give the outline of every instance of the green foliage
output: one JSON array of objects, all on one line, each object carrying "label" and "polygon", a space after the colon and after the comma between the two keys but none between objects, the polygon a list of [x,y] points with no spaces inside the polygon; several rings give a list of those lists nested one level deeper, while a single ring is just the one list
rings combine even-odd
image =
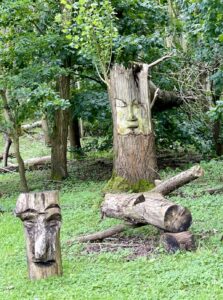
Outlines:
[{"label": "green foliage", "polygon": [[110,63],[112,51],[113,41],[117,34],[116,26],[115,28],[114,23],[114,11],[109,0],[101,1],[84,0],[76,1],[72,4],[74,5],[69,5],[69,1],[62,1],[65,3],[66,9],[71,11],[74,15],[73,19],[71,24],[65,24],[64,31],[67,35],[68,40],[71,40],[71,46],[78,50],[83,55],[90,58],[93,62],[93,64],[97,67],[104,77],[106,77]]},{"label": "green foliage", "polygon": [[[87,138],[83,138],[82,145],[82,150],[85,152],[91,152],[107,150],[107,151],[111,149],[112,149],[112,140],[111,136],[110,136],[106,135],[108,136],[93,138],[89,137]],[[94,132],[95,134],[95,131]]]},{"label": "green foliage", "polygon": [[139,60],[145,62],[151,62],[159,57],[163,55],[163,51],[165,51],[164,41],[165,33],[164,29],[167,24],[168,18],[166,11],[166,6],[159,3],[155,0],[150,1],[146,0],[140,1],[131,0],[127,1],[121,1],[113,0],[112,4],[116,13],[116,26],[118,29],[118,34],[114,44],[114,58],[116,62],[128,64],[132,61]]},{"label": "green foliage", "polygon": [[112,136],[112,122],[111,111],[108,99],[108,95],[105,91],[97,90],[94,86],[94,91],[90,90],[76,91],[72,99],[71,99],[73,115],[77,118],[82,118],[84,121],[84,125],[85,135],[96,136]]},{"label": "green foliage", "polygon": [[159,150],[163,152],[163,149],[171,149],[176,151],[180,151],[188,149],[194,149],[202,153],[210,153],[212,150],[212,125],[207,115],[204,119],[200,117],[200,115],[195,116],[185,113],[185,111],[181,109],[172,109],[161,113],[157,113],[154,119],[155,123],[156,142]]},{"label": "green foliage", "polygon": [[223,100],[220,100],[216,102],[216,106],[211,108],[208,114],[209,114],[210,118],[214,121],[221,120],[223,120]]}]

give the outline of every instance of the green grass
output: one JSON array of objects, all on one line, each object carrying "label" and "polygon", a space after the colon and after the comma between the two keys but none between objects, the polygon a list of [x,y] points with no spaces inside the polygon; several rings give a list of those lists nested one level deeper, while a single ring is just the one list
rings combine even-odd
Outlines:
[{"label": "green grass", "polygon": [[[99,166],[96,161],[92,160],[77,161],[70,164],[70,177],[61,184],[49,181],[49,170],[28,172],[27,176],[31,189],[37,191],[55,189],[60,189],[60,197],[63,219],[61,234],[61,239],[63,263],[63,276],[36,281],[30,281],[27,277],[25,246],[22,222],[13,216],[13,211],[19,192],[19,181],[18,174],[8,174],[0,175],[0,190],[3,196],[0,200],[0,208],[6,212],[0,215],[0,299],[31,299],[35,300],[66,299],[89,299],[93,300],[108,299],[116,300],[123,299],[178,299],[198,299],[223,299],[223,246],[221,240],[223,229],[222,219],[223,213],[223,195],[209,195],[202,192],[209,187],[221,186],[223,182],[223,160],[201,163],[205,170],[204,177],[180,189],[181,195],[172,195],[171,200],[186,206],[191,210],[193,217],[193,223],[190,230],[196,235],[198,247],[195,252],[178,252],[174,254],[167,254],[158,245],[153,254],[130,261],[127,258],[131,250],[120,250],[116,252],[102,252],[98,254],[87,254],[84,250],[84,246],[79,244],[68,246],[66,242],[70,237],[103,229],[120,222],[116,220],[107,219],[101,222],[99,212],[102,199],[101,191],[110,175],[105,166]],[[41,141],[33,144],[28,148],[29,141],[24,137],[23,155],[27,157],[36,156],[47,152]],[[139,235],[144,236],[157,235],[158,233],[151,225],[139,229],[129,230],[125,235],[132,236]],[[180,170],[167,169],[160,174],[164,178],[171,176]]]}]

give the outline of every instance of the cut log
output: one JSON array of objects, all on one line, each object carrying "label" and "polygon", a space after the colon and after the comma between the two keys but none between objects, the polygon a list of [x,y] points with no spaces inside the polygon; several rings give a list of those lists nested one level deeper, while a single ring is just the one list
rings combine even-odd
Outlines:
[{"label": "cut log", "polygon": [[181,206],[173,203],[165,199],[161,194],[157,193],[147,193],[146,195],[140,194],[105,194],[105,200],[102,205],[101,210],[103,216],[120,219],[124,220],[133,224],[150,224],[167,231],[174,232],[179,232],[187,230],[190,226],[192,221],[192,217],[190,212],[188,209]]},{"label": "cut log", "polygon": [[59,204],[59,195],[58,191],[48,191],[50,192],[30,193],[26,193],[20,194],[16,204],[15,215],[21,219],[24,225],[27,250],[27,258],[29,274],[29,279],[41,279],[50,276],[61,275],[62,273],[61,255],[60,240],[61,212]]},{"label": "cut log", "polygon": [[178,250],[186,250],[188,251],[195,250],[195,241],[194,237],[191,232],[185,231],[184,232],[176,233],[165,233],[161,235],[160,242],[164,247],[167,252],[175,252]]},{"label": "cut log", "polygon": [[122,232],[130,228],[137,228],[141,226],[128,223],[125,224],[120,224],[118,225],[103,231],[98,232],[91,234],[76,237],[67,241],[67,244],[70,245],[76,242],[84,243],[85,242],[91,242],[99,240],[102,240],[109,237]]},{"label": "cut log", "polygon": [[[204,172],[202,168],[199,166],[195,166],[183,172],[179,173],[179,174],[164,181],[163,181],[159,184],[153,189],[150,191],[152,192],[159,193],[163,194],[161,195],[166,195],[170,193],[180,187],[202,176],[203,176]],[[148,195],[150,194],[150,192],[144,194]]]}]

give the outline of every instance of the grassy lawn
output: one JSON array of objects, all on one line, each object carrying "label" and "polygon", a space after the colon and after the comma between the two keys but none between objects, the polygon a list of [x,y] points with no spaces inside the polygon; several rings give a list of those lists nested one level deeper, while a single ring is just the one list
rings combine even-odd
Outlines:
[{"label": "grassy lawn", "polygon": [[[0,191],[3,195],[0,199],[0,209],[5,212],[0,213],[0,299],[31,299],[35,300],[66,299],[89,299],[93,300],[106,299],[180,299],[199,299],[223,299],[223,247],[221,239],[223,232],[223,194],[209,195],[203,192],[206,188],[221,186],[223,182],[223,160],[206,162],[201,163],[206,172],[204,177],[180,189],[180,193],[174,193],[170,199],[187,207],[192,211],[193,221],[191,231],[195,234],[197,242],[197,250],[193,252],[178,252],[174,254],[167,254],[158,243],[154,243],[154,249],[145,256],[140,256],[130,259],[132,248],[120,248],[116,251],[109,251],[89,252],[86,245],[76,244],[70,246],[65,242],[71,237],[85,233],[89,233],[104,229],[121,222],[114,220],[100,220],[100,205],[103,198],[101,191],[110,174],[110,169],[96,160],[92,159],[70,162],[70,177],[62,183],[53,182],[49,180],[49,170],[27,172],[28,181],[32,190],[39,191],[44,190],[59,189],[63,220],[61,235],[63,266],[63,276],[32,282],[27,277],[27,271],[25,247],[22,222],[13,216],[13,212],[19,192],[19,181],[18,174],[0,174]],[[24,137],[24,145],[22,151],[24,158],[49,154],[49,149],[45,149],[41,140],[30,142],[30,138]],[[135,237],[158,239],[159,232],[151,226],[127,231],[125,234],[130,240]],[[180,170],[167,169],[161,172],[162,179],[171,176]],[[2,152],[2,142],[0,138],[0,152]]]}]

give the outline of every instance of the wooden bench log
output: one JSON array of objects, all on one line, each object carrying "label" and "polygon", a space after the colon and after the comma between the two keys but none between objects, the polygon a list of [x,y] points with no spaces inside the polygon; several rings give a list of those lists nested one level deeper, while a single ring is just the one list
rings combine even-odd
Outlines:
[{"label": "wooden bench log", "polygon": [[101,208],[102,216],[105,216],[124,220],[133,224],[150,224],[167,231],[174,232],[181,232],[187,230],[190,226],[192,222],[192,217],[190,212],[188,209],[181,206],[173,203],[165,199],[161,194],[157,193],[147,193],[145,197],[143,194],[106,194],[105,199],[103,203]]}]

